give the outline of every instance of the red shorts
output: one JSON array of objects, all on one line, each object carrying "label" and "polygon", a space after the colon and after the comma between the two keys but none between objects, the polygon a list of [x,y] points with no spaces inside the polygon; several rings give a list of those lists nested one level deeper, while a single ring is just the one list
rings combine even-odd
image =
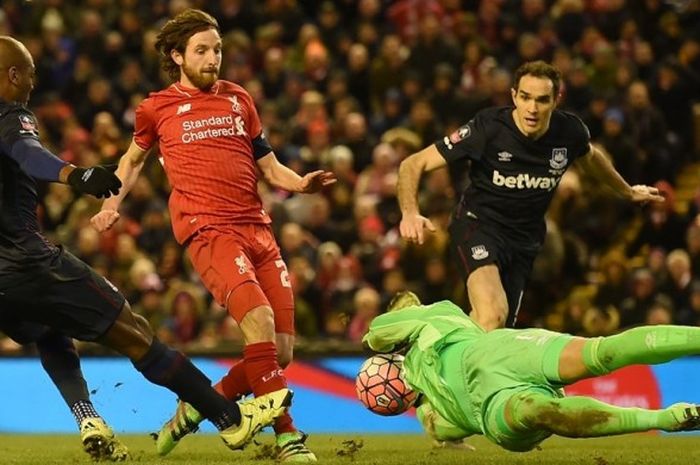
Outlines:
[{"label": "red shorts", "polygon": [[255,224],[236,225],[207,227],[197,232],[188,245],[188,252],[194,267],[205,285],[217,302],[225,307],[237,322],[241,321],[248,311],[260,306],[270,306],[274,311],[276,333],[294,334],[294,303],[292,290],[286,265],[282,259],[279,248],[269,225]]}]

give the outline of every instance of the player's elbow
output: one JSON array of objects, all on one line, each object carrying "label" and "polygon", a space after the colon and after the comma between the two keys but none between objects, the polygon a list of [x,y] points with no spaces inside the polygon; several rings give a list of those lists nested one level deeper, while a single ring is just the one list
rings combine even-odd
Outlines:
[{"label": "player's elbow", "polygon": [[259,163],[260,171],[265,181],[271,185],[275,187],[279,187],[279,167],[280,163],[275,159],[274,159],[264,163]]}]

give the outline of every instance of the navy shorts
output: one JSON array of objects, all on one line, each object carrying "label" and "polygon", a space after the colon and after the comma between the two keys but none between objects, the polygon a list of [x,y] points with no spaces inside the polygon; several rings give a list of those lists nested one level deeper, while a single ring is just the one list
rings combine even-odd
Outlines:
[{"label": "navy shorts", "polygon": [[104,278],[96,273],[85,263],[61,248],[58,254],[41,262],[28,264],[21,272],[13,273],[11,283],[7,280],[0,281],[0,325],[6,329],[9,336],[21,343],[34,342],[44,331],[47,326],[67,336],[84,341],[95,341],[105,334],[117,319],[126,301],[117,288]]},{"label": "navy shorts", "polygon": [[493,226],[484,224],[480,220],[466,216],[459,218],[453,218],[449,227],[450,239],[450,251],[454,261],[465,282],[470,274],[478,268],[490,264],[494,264],[498,267],[509,308],[506,326],[513,326],[516,321],[522,297],[532,271],[533,263],[538,251],[537,247],[521,247],[515,244]]},{"label": "navy shorts", "polygon": [[[50,331],[50,328],[44,325],[26,321],[19,320],[13,316],[9,315],[5,312],[0,312],[0,331],[17,343],[23,345],[35,343]],[[0,300],[0,305],[2,304]]]}]

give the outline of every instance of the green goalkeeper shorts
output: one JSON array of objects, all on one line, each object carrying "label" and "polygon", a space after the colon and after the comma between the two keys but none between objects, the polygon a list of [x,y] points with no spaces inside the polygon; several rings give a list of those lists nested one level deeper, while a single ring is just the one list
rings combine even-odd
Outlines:
[{"label": "green goalkeeper shorts", "polygon": [[[558,370],[561,353],[565,346],[574,338],[570,335],[539,329],[514,330],[510,329],[498,329],[485,334],[472,344],[455,359],[460,349],[447,350],[440,356],[444,359],[443,366],[450,367],[461,366],[461,370],[451,369],[443,370],[442,377],[453,393],[465,415],[479,416],[482,429],[487,438],[509,450],[519,451],[530,450],[550,434],[540,432],[524,433],[511,431],[505,422],[505,408],[507,400],[514,394],[532,389],[541,391],[559,397],[559,390],[562,385]],[[465,403],[458,399],[469,399]]]}]

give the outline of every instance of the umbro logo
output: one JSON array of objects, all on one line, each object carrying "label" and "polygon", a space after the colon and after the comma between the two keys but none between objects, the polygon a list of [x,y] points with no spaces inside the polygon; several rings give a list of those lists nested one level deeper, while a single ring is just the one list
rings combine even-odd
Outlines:
[{"label": "umbro logo", "polygon": [[498,160],[498,161],[503,162],[509,162],[512,160],[513,156],[512,154],[506,151],[502,151],[497,154]]},{"label": "umbro logo", "polygon": [[478,245],[471,248],[472,254],[472,258],[476,260],[482,260],[488,257],[489,256],[489,252],[488,251],[484,245]]},{"label": "umbro logo", "polygon": [[183,113],[187,112],[191,110],[191,104],[189,103],[185,103],[187,104],[183,104],[178,107],[176,115],[179,115]]}]

